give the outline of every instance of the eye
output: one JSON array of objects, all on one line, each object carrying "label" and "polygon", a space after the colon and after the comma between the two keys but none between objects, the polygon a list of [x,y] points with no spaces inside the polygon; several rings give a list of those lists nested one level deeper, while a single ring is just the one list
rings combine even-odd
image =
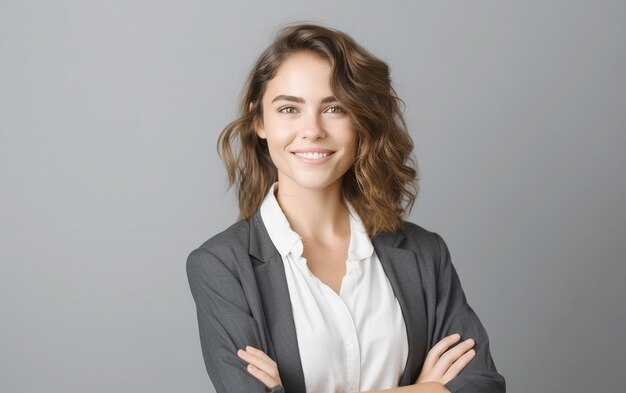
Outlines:
[{"label": "eye", "polygon": [[345,111],[342,107],[338,106],[330,106],[332,107],[327,108],[328,113],[345,113]]},{"label": "eye", "polygon": [[[290,114],[295,113],[295,107],[291,106],[286,106],[281,108],[280,109],[279,107],[278,112],[283,113]],[[291,110],[289,111],[285,111],[286,109]],[[292,110],[294,111],[291,111]]]}]

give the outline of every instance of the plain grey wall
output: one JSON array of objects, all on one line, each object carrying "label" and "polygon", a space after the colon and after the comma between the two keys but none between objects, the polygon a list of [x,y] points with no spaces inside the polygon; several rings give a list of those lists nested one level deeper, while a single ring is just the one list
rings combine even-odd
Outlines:
[{"label": "plain grey wall", "polygon": [[226,192],[226,175],[215,149],[218,133],[233,117],[245,74],[281,24],[296,21],[316,22],[343,30],[390,65],[396,90],[404,100],[421,172],[421,190],[410,220],[441,234],[447,242],[467,296],[489,333],[493,358],[511,392],[577,392],[622,390],[624,369],[626,218],[626,6],[624,2],[530,1],[331,2],[87,1],[0,1],[0,297],[0,392],[213,392],[201,355],[195,310],[184,272],[187,254],[211,236],[234,223],[237,213],[233,190]]}]

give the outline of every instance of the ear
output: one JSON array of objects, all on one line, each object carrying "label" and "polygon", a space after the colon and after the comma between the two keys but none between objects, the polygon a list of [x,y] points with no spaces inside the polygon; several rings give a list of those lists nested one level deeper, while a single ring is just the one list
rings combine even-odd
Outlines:
[{"label": "ear", "polygon": [[[258,136],[263,139],[266,139],[266,135],[265,131],[263,127],[262,120],[257,117],[254,118],[253,125],[254,129],[257,135]],[[249,103],[249,111],[251,111],[253,107],[253,102]]]}]

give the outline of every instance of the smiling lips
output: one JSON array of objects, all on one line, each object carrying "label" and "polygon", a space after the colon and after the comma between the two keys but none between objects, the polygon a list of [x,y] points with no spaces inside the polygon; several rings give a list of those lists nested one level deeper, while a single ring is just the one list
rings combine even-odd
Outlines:
[{"label": "smiling lips", "polygon": [[317,164],[325,162],[329,160],[334,152],[334,151],[319,149],[308,149],[305,151],[301,150],[292,152],[300,161],[313,164]]}]

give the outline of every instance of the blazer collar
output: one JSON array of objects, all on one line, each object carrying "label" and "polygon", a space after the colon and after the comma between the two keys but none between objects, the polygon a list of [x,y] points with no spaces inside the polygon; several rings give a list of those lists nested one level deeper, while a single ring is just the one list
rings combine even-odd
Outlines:
[{"label": "blazer collar", "polygon": [[[282,257],[272,242],[262,219],[259,210],[249,218],[250,232],[249,255],[257,259],[254,269],[271,342],[268,355],[276,360],[285,391],[296,393],[306,393],[304,377],[297,341],[296,331]],[[399,385],[404,386],[413,384],[422,368],[426,353],[427,331],[426,308],[417,253],[404,247],[406,235],[400,230],[392,233],[386,232],[380,233],[372,239],[372,243],[397,298],[405,321],[409,348],[407,361]]]}]

